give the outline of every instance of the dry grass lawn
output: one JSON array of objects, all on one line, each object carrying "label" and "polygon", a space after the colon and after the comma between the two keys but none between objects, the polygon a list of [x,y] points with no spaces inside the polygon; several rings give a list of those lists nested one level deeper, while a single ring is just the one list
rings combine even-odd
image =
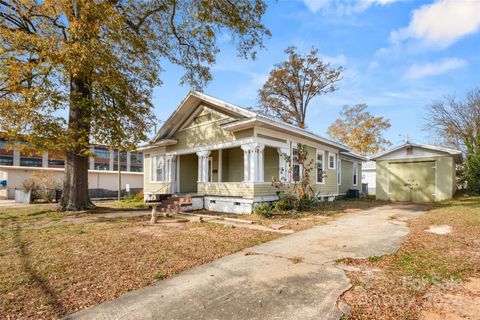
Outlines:
[{"label": "dry grass lawn", "polygon": [[[51,225],[64,217],[63,214],[54,212],[47,208],[32,209],[28,208],[0,212],[0,319],[45,319],[58,318],[73,311],[111,299],[131,290],[145,286],[185,270],[251,246],[276,238],[275,234],[240,228],[233,229],[207,223],[201,224],[196,223],[162,224],[150,226],[145,217],[112,219],[101,222],[93,222]],[[152,228],[156,229],[154,233],[137,231]]]},{"label": "dry grass lawn", "polygon": [[[350,260],[345,262],[359,267],[361,271],[347,273],[354,287],[341,298],[353,309],[344,319],[476,319],[480,313],[480,197],[470,197],[445,202],[434,206],[425,214],[410,223],[411,232],[397,253],[389,256],[379,257],[371,257],[365,260]],[[447,225],[452,227],[452,232],[447,234],[436,234],[424,231],[433,226]]]},{"label": "dry grass lawn", "polygon": [[[0,319],[54,319],[81,309],[119,296],[129,291],[146,286],[195,266],[200,265],[249,247],[277,238],[281,234],[241,228],[233,228],[211,223],[170,223],[164,218],[157,224],[151,227],[148,216],[133,217],[120,212],[112,218],[111,212],[105,219],[105,212],[126,210],[116,203],[100,203],[101,207],[93,212],[60,213],[55,211],[53,205],[42,205],[25,208],[14,208],[0,211]],[[294,230],[301,230],[326,221],[339,214],[378,205],[376,201],[368,200],[346,200],[329,203],[311,212],[287,213],[269,218],[265,218],[249,215],[242,218],[255,220],[259,224],[269,225],[279,223]],[[103,218],[95,218],[100,212]]]}]

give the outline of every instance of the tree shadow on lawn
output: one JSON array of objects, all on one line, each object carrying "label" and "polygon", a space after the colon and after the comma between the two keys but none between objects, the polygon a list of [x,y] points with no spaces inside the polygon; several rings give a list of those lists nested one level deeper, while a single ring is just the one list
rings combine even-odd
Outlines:
[{"label": "tree shadow on lawn", "polygon": [[14,235],[15,243],[18,248],[23,271],[28,274],[28,278],[31,284],[41,290],[44,297],[42,301],[41,300],[42,305],[50,306],[52,309],[54,314],[59,317],[64,313],[65,307],[60,301],[57,294],[50,286],[47,280],[38,273],[35,269],[32,263],[30,254],[27,246],[25,242],[21,237],[22,229],[17,220],[16,223],[16,227]]}]

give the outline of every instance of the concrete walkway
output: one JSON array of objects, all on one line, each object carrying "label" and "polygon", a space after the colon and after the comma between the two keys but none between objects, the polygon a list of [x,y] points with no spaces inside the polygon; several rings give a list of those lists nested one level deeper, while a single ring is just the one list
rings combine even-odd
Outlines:
[{"label": "concrete walkway", "polygon": [[342,314],[336,305],[337,298],[351,286],[343,271],[335,266],[334,260],[348,257],[357,258],[394,253],[399,247],[403,239],[409,233],[405,220],[416,217],[424,211],[425,207],[413,205],[387,205],[344,216],[335,221],[281,238],[240,252],[192,269],[177,276],[154,285],[134,291],[114,300],[101,304],[66,317],[68,319],[338,319]]}]

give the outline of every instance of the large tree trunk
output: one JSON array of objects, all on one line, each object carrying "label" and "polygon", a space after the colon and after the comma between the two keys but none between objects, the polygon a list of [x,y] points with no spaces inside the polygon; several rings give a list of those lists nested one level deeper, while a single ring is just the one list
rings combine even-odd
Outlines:
[{"label": "large tree trunk", "polygon": [[88,156],[81,156],[74,153],[76,152],[67,152],[65,156],[65,172],[62,196],[59,209],[63,211],[78,211],[92,209],[94,206],[89,197],[88,186],[88,174],[89,160]]},{"label": "large tree trunk", "polygon": [[93,208],[94,206],[89,197],[88,189],[89,147],[90,123],[91,94],[88,83],[85,79],[78,77],[72,77],[70,88],[70,104],[68,130],[70,142],[68,150],[65,151],[65,172],[62,196],[60,201],[59,210],[64,211],[74,211],[87,210]]}]

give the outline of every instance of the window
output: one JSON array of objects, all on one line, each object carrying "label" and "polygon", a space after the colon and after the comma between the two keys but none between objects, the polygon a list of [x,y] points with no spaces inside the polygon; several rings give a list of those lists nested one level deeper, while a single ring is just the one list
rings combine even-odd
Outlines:
[{"label": "window", "polygon": [[21,157],[20,162],[20,166],[31,167],[42,167],[42,163],[43,164],[42,158],[28,157]]},{"label": "window", "polygon": [[335,169],[336,165],[336,154],[329,153],[329,165],[328,163],[329,169]]},{"label": "window", "polygon": [[49,159],[48,162],[48,166],[51,167],[57,168],[62,167],[64,167],[65,163],[65,161],[61,159]]},{"label": "window", "polygon": [[11,156],[0,156],[0,165],[4,165],[13,166],[13,157]]},{"label": "window", "polygon": [[317,151],[316,168],[317,172],[316,177],[316,182],[319,183],[324,183],[324,175],[325,171],[324,162],[324,151]]},{"label": "window", "polygon": [[[120,162],[122,163],[126,163],[127,161],[127,152],[123,151],[121,151],[120,154]],[[118,152],[116,149],[114,152],[114,162],[118,162]]]},{"label": "window", "polygon": [[413,147],[407,147],[406,152],[407,155],[413,155]]},{"label": "window", "polygon": [[166,181],[165,180],[165,174],[164,176],[165,170],[165,165],[164,156],[162,155],[152,155],[151,159],[152,163],[152,166],[151,181],[158,182]]},{"label": "window", "polygon": [[[121,164],[120,170],[123,171],[127,171],[127,165],[125,164]],[[114,165],[113,171],[118,171],[118,165],[116,162]]]},{"label": "window", "polygon": [[103,163],[95,162],[94,165],[94,170],[109,170],[109,164],[107,163]]},{"label": "window", "polygon": [[143,167],[140,165],[131,165],[130,171],[133,172],[141,172],[143,171]]},{"label": "window", "polygon": [[299,158],[298,149],[293,149],[292,166],[293,181],[300,181],[300,176],[301,174],[300,169]]},{"label": "window", "polygon": [[353,165],[353,185],[356,186],[357,186],[358,168],[358,163],[354,162]]},{"label": "window", "polygon": [[108,159],[110,158],[110,151],[106,148],[94,147],[93,151],[94,155],[95,158]]},{"label": "window", "polygon": [[143,157],[142,153],[131,153],[131,164],[142,164],[143,162]]}]

